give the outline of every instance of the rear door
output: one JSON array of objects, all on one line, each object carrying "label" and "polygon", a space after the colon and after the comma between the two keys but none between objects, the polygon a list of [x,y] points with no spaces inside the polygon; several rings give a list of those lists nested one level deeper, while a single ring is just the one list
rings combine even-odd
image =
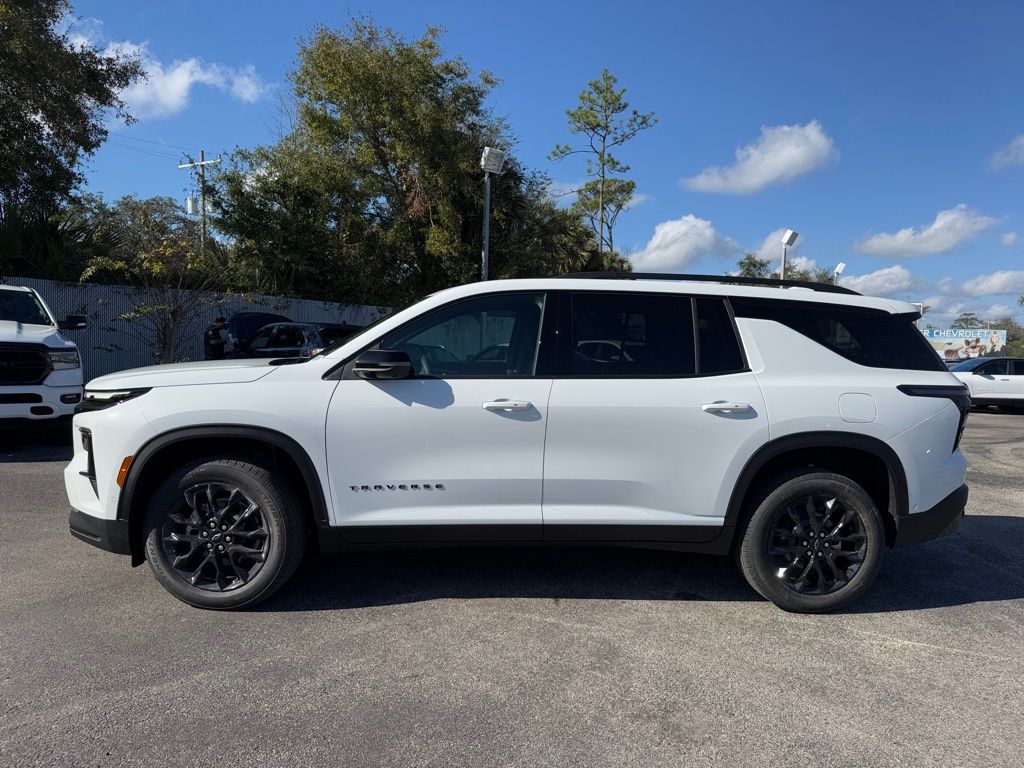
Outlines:
[{"label": "rear door", "polygon": [[972,377],[972,394],[983,400],[994,400],[1013,399],[1013,385],[1010,374],[1010,361],[1004,358],[987,361],[974,370]]},{"label": "rear door", "polygon": [[719,297],[691,297],[675,294],[583,291],[565,295],[560,330],[559,376],[552,384],[544,465],[544,519],[546,539],[581,540],[643,540],[710,541],[720,531],[732,486],[749,456],[767,440],[768,421],[761,393],[743,355],[727,302]]}]

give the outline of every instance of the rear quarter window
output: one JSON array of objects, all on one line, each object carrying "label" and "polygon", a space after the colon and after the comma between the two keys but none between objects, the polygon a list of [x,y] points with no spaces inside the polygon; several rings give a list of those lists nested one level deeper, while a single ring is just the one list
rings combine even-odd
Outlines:
[{"label": "rear quarter window", "polygon": [[805,302],[734,298],[730,300],[737,316],[775,321],[787,326],[848,360],[867,367],[911,370],[946,371],[946,367],[913,323],[916,316],[893,314],[880,310]]}]

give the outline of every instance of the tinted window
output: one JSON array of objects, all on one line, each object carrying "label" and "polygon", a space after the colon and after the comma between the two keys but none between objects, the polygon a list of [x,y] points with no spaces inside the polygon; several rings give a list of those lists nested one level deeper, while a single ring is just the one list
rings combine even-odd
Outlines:
[{"label": "tinted window", "polygon": [[739,371],[745,368],[738,340],[724,300],[720,298],[697,298],[695,301],[697,309],[700,374],[705,375]]},{"label": "tinted window", "polygon": [[691,299],[685,297],[638,293],[599,293],[581,292],[572,295],[571,303],[572,326],[569,371],[570,375],[628,377],[693,375],[695,371],[695,358]]},{"label": "tinted window", "polygon": [[732,298],[732,305],[737,316],[771,320],[781,323],[806,336],[834,352],[858,364],[871,367],[916,370],[947,370],[935,351],[912,322],[918,315],[894,315],[884,311],[824,304],[740,298]]},{"label": "tinted window", "polygon": [[272,330],[268,329],[262,331],[254,336],[249,343],[249,349],[256,350],[268,348]]},{"label": "tinted window", "polygon": [[6,290],[0,290],[0,320],[23,324],[52,325],[51,320],[34,294],[29,292]]},{"label": "tinted window", "polygon": [[999,360],[989,361],[975,369],[979,374],[993,376],[1007,375],[1009,370],[1009,362],[1004,358]]},{"label": "tinted window", "polygon": [[[543,323],[545,300],[544,293],[490,295],[468,300],[443,308],[420,319],[382,340],[380,348],[405,350],[411,358],[415,375],[445,378],[485,378],[528,377],[536,375],[538,359],[541,354],[541,330]],[[495,348],[505,348],[505,354],[498,356],[491,354]]]},{"label": "tinted window", "polygon": [[1012,375],[1024,376],[1024,360],[1015,360],[1010,362],[1012,366],[1011,371]]},{"label": "tinted window", "polygon": [[271,346],[279,348],[298,347],[305,345],[305,335],[302,327],[292,326],[281,326],[276,329]]}]

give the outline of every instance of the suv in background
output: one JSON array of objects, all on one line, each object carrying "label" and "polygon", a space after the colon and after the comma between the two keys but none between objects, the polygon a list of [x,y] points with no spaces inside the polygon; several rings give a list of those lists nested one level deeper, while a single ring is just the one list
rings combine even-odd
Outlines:
[{"label": "suv in background", "polygon": [[332,345],[338,344],[359,331],[362,327],[343,324],[321,323],[274,323],[263,327],[248,342],[243,353],[236,356],[281,358],[292,357],[309,357]]},{"label": "suv in background", "polygon": [[980,407],[997,407],[1001,409],[1016,412],[1024,411],[1024,358],[977,358],[961,362],[951,368],[951,372],[969,388],[972,405]]},{"label": "suv in background", "polygon": [[227,320],[225,346],[224,352],[226,357],[246,357],[248,344],[254,335],[265,326],[272,323],[285,322],[292,322],[289,318],[278,314],[263,312],[240,312],[234,314]]},{"label": "suv in background", "polygon": [[177,598],[196,606],[219,609],[252,606],[284,584],[307,550],[336,551],[375,547],[510,543],[532,545],[623,545],[722,555],[733,553],[752,588],[787,611],[820,612],[842,607],[867,590],[881,565],[883,548],[919,543],[955,530],[967,504],[966,463],[958,447],[969,406],[966,389],[945,367],[915,326],[919,309],[910,303],[862,296],[842,287],[727,277],[595,273],[562,278],[491,281],[441,291],[313,357],[287,365],[275,360],[240,360],[231,365],[180,364],[126,371],[92,380],[75,423],[77,449],[65,473],[72,534],[94,545],[149,563],[158,581]]},{"label": "suv in background", "polygon": [[86,316],[74,315],[58,322],[37,292],[27,287],[0,285],[0,427],[32,422],[47,423],[70,419],[82,397],[83,379],[80,356],[76,345],[62,336],[60,332],[86,328]]}]

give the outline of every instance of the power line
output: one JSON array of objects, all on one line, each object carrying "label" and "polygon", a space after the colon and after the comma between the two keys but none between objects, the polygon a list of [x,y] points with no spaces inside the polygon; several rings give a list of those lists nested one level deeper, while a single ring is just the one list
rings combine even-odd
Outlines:
[{"label": "power line", "polygon": [[116,142],[109,141],[108,145],[126,150],[161,158],[162,159],[179,159],[179,155],[158,152],[142,148],[135,147],[128,145],[120,144]]},{"label": "power line", "polygon": [[180,149],[184,151],[191,152],[195,151],[195,148],[191,147],[185,147],[178,145],[171,144],[166,142],[136,137],[123,132],[110,130],[109,133],[122,137],[129,140],[142,142],[170,148]]}]

